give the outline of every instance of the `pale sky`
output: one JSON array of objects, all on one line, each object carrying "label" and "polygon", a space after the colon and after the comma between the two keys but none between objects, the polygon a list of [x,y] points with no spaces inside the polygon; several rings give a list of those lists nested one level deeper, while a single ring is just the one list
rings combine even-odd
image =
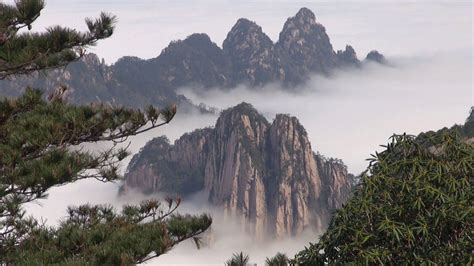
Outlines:
[{"label": "pale sky", "polygon": [[98,46],[90,49],[111,64],[122,56],[131,55],[143,58],[152,58],[158,56],[161,51],[170,41],[184,38],[192,33],[201,32],[208,33],[213,41],[220,46],[231,28],[238,18],[244,17],[256,21],[275,42],[286,19],[294,14],[303,6],[310,8],[316,15],[318,21],[325,25],[335,49],[343,49],[347,43],[353,45],[361,58],[372,49],[377,49],[389,55],[409,55],[419,53],[427,53],[453,49],[472,49],[472,1],[357,1],[262,1],[198,0],[174,0],[170,1],[156,0],[46,0],[47,5],[41,16],[34,25],[34,30],[41,30],[50,25],[57,24],[85,30],[84,17],[96,17],[102,11],[110,12],[118,16],[119,20],[115,34],[110,39],[100,42]]},{"label": "pale sky", "polygon": [[[45,26],[57,24],[85,30],[84,17],[95,17],[103,10],[117,15],[119,20],[115,34],[91,50],[111,64],[123,56],[130,55],[146,58],[157,57],[170,41],[184,38],[192,33],[205,32],[220,46],[236,20],[243,17],[256,21],[275,42],[286,19],[294,14],[302,7],[308,7],[314,12],[318,21],[325,26],[335,49],[343,49],[346,44],[352,44],[361,59],[373,48],[385,54],[394,65],[390,67],[372,66],[364,69],[338,73],[331,80],[315,76],[301,94],[275,90],[260,92],[239,88],[230,92],[214,91],[206,95],[197,95],[183,87],[183,93],[197,103],[201,101],[224,109],[245,100],[251,103],[270,120],[278,113],[287,113],[297,116],[307,130],[313,149],[325,155],[340,158],[348,165],[351,172],[357,174],[367,166],[366,158],[388,140],[393,133],[417,134],[423,131],[433,130],[463,122],[473,101],[473,47],[472,35],[473,5],[471,1],[342,1],[288,1],[182,0],[163,1],[157,0],[47,0],[47,6],[33,30],[42,30]],[[287,252],[291,256],[307,243],[306,239],[295,245],[287,241],[275,242],[264,250],[252,241],[234,237],[246,235],[238,232],[220,240],[224,244],[201,250],[194,249],[189,242],[179,246],[166,255],[152,261],[149,265],[220,265],[236,251],[249,252],[253,262],[260,262],[277,251]],[[54,224],[61,218],[67,205],[90,203],[123,203],[117,200],[117,185],[103,184],[90,180],[52,189],[50,199],[41,201],[41,206],[29,206],[29,214],[46,217]],[[132,138],[131,152],[136,153],[151,138],[164,134],[173,141],[187,131],[215,124],[216,116],[182,116],[178,115],[168,126]],[[222,227],[227,233],[230,225],[217,222],[212,226],[218,231]]]}]

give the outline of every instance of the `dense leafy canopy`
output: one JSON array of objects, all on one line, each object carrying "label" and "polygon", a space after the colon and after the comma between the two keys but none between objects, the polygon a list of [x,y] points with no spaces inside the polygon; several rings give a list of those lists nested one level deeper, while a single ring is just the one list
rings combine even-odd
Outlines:
[{"label": "dense leafy canopy", "polygon": [[231,258],[224,264],[227,266],[247,266],[249,262],[250,259],[248,255],[243,253],[244,252],[239,252],[241,253],[237,253],[233,254],[232,258]]},{"label": "dense leafy canopy", "polygon": [[[144,112],[102,104],[86,106],[75,106],[64,102],[63,95],[67,88],[60,86],[46,101],[39,90],[27,89],[24,95],[16,99],[4,99],[0,101],[0,264],[24,264],[28,265],[49,264],[134,264],[161,255],[183,240],[193,238],[198,242],[198,235],[206,230],[211,225],[211,219],[208,215],[196,216],[180,215],[175,213],[180,201],[168,199],[164,207],[157,201],[147,201],[137,206],[127,206],[119,213],[109,206],[87,206],[71,207],[66,218],[56,227],[49,227],[30,217],[26,217],[22,205],[44,197],[49,188],[87,178],[94,178],[106,182],[119,179],[119,164],[128,154],[127,149],[117,146],[129,137],[168,123],[172,120],[176,112],[176,105],[160,110],[150,106]],[[48,68],[61,66],[82,56],[86,47],[101,39],[109,37],[113,32],[115,17],[103,14],[96,20],[86,20],[90,32],[83,33],[60,27],[52,27],[44,33],[19,32],[22,28],[32,29],[32,24],[39,16],[45,2],[41,0],[17,0],[14,5],[0,4],[0,79]],[[108,140],[108,147],[98,151],[88,151],[84,145],[95,143]]]},{"label": "dense leafy canopy", "polygon": [[281,253],[277,253],[274,257],[268,258],[267,258],[265,262],[266,266],[288,266],[290,261],[288,257],[285,254]]},{"label": "dense leafy canopy", "polygon": [[469,265],[474,262],[473,249],[474,208],[471,204],[474,200],[473,186],[474,178],[474,147],[454,132],[440,132],[434,136],[423,135],[423,140],[405,135],[395,135],[384,151],[372,157],[367,173],[363,174],[361,183],[345,207],[337,211],[327,231],[317,244],[312,244],[295,256],[293,263],[301,265],[348,264],[392,264],[396,265],[413,264],[458,264]]}]

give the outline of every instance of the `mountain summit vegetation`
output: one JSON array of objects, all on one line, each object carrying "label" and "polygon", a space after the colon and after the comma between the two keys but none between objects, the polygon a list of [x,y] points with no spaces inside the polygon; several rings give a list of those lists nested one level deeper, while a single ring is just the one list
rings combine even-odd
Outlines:
[{"label": "mountain summit vegetation", "polygon": [[[198,242],[198,235],[210,227],[211,219],[208,215],[194,216],[175,214],[180,200],[167,199],[164,203],[153,200],[143,202],[137,206],[126,206],[119,213],[110,206],[94,206],[88,205],[68,208],[66,217],[55,227],[50,227],[32,217],[27,217],[22,205],[45,197],[48,189],[54,186],[64,185],[85,178],[95,178],[106,183],[119,179],[118,165],[128,154],[126,149],[116,147],[128,137],[170,122],[176,112],[176,106],[160,110],[150,107],[144,112],[100,104],[85,106],[70,105],[64,101],[64,94],[69,88],[59,85],[49,96],[47,102],[38,90],[27,88],[25,93],[17,98],[0,100],[0,265],[68,265],[126,265],[143,262],[166,252],[181,241],[192,238]],[[30,31],[45,5],[43,0],[18,0],[12,5],[0,3],[0,78],[10,81],[23,74],[33,74],[40,70],[51,69],[62,66],[83,56],[87,47],[112,35],[116,18],[103,12],[98,19],[85,19],[89,31],[83,32],[59,26],[50,27],[44,33],[34,33]],[[100,141],[110,141],[112,147],[99,152],[87,152],[82,145]]]},{"label": "mountain summit vegetation", "polygon": [[471,108],[471,113],[464,126],[456,126],[438,131],[421,134],[417,137],[405,135],[395,135],[382,153],[377,153],[371,158],[368,170],[361,176],[361,182],[346,205],[337,211],[327,231],[316,244],[312,244],[304,250],[297,254],[293,262],[297,265],[354,264],[376,264],[403,265],[408,264],[472,265],[474,261],[473,251],[474,201],[474,180],[473,113]]}]

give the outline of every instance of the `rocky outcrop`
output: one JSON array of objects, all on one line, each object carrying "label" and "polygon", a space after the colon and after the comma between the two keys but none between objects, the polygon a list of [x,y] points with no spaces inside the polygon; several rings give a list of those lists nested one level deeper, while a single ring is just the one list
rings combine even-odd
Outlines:
[{"label": "rocky outcrop", "polygon": [[277,45],[280,55],[286,63],[286,76],[287,82],[296,83],[304,80],[307,75],[311,73],[321,73],[326,74],[337,66],[336,57],[331,43],[325,29],[321,24],[317,23],[315,15],[308,8],[302,8],[295,16],[288,19],[284,25],[282,32],[280,33]]},{"label": "rocky outcrop", "polygon": [[157,83],[166,88],[177,88],[185,86],[205,87],[222,86],[230,86],[228,75],[231,71],[231,65],[229,59],[225,57],[222,50],[214,43],[210,39],[208,35],[204,34],[194,34],[183,40],[175,41],[170,43],[157,58],[149,61],[149,68],[153,69],[153,73],[157,78]]},{"label": "rocky outcrop", "polygon": [[140,187],[145,193],[160,191],[176,194],[187,194],[199,191],[204,185],[204,165],[206,161],[208,152],[208,147],[207,142],[213,131],[209,129],[197,130],[189,134],[183,135],[175,145],[171,145],[166,137],[159,137],[152,140],[141,150],[139,154],[133,157],[128,167],[127,180],[127,186],[132,187]]},{"label": "rocky outcrop", "polygon": [[355,67],[357,67],[361,65],[361,63],[358,59],[355,51],[352,46],[348,45],[347,45],[344,51],[340,50],[336,53],[338,61],[345,65]]},{"label": "rocky outcrop", "polygon": [[384,56],[377,51],[376,50],[372,50],[374,51],[369,52],[366,57],[366,61],[370,61],[381,64],[386,64],[387,62]]},{"label": "rocky outcrop", "polygon": [[[60,85],[66,85],[70,88],[68,92],[70,102],[80,104],[98,101],[114,103],[120,105],[143,108],[148,105],[166,105],[172,102],[179,103],[181,111],[188,109],[191,105],[184,97],[177,95],[176,89],[188,85],[191,89],[214,88],[232,88],[240,84],[245,84],[255,89],[271,82],[280,82],[289,89],[306,81],[312,73],[329,74],[333,69],[347,66],[356,67],[361,65],[353,48],[349,45],[342,51],[334,52],[331,42],[324,26],[317,22],[315,15],[308,8],[302,8],[297,14],[286,21],[276,44],[271,40],[256,23],[242,18],[233,26],[223,43],[222,49],[205,34],[193,34],[183,40],[173,41],[156,58],[145,60],[134,57],[125,57],[110,66],[99,60],[97,56],[90,54],[77,62],[72,63],[64,69],[49,71],[47,75],[42,74],[31,77],[22,77],[12,81],[0,81],[0,95],[9,96],[17,96],[28,86],[53,90]],[[367,57],[368,61],[383,63],[385,59],[377,52],[371,52]]]},{"label": "rocky outcrop", "polygon": [[270,81],[282,79],[279,69],[279,61],[275,52],[273,41],[262,31],[262,28],[255,23],[246,19],[239,19],[228,34],[223,44],[223,51],[232,63],[232,72],[230,73],[235,84],[242,83],[247,83],[252,86],[260,86]]},{"label": "rocky outcrop", "polygon": [[157,138],[146,145],[139,154],[134,157],[126,173],[125,187],[133,187],[148,192],[162,191],[179,194],[184,196],[192,192],[203,190],[207,193],[209,202],[222,208],[226,214],[241,218],[247,230],[260,238],[269,234],[278,237],[297,235],[307,229],[321,230],[329,220],[332,209],[339,208],[347,199],[350,189],[350,179],[345,166],[338,160],[328,160],[313,152],[306,131],[296,118],[285,115],[277,115],[271,124],[250,105],[243,103],[233,108],[223,111],[214,128],[199,130],[183,136],[172,145],[162,138]]}]

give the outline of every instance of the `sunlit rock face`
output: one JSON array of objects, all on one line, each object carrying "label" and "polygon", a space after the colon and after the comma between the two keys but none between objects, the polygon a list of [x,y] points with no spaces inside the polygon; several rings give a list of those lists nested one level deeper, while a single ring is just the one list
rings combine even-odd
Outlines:
[{"label": "sunlit rock face", "polygon": [[184,135],[172,145],[162,138],[152,140],[133,158],[126,175],[125,186],[137,188],[146,192],[165,192],[185,196],[191,193],[203,190],[207,193],[209,202],[219,207],[230,217],[239,217],[247,230],[261,240],[266,236],[281,238],[301,234],[305,229],[322,230],[330,218],[331,210],[338,208],[347,200],[350,189],[350,176],[341,160],[327,159],[314,153],[305,130],[297,118],[278,114],[271,124],[249,104],[243,103],[232,108],[223,111],[214,128],[199,130]]},{"label": "sunlit rock face", "polygon": [[[229,32],[221,48],[204,33],[195,33],[182,40],[174,40],[156,57],[148,60],[127,56],[120,59],[113,65],[107,65],[94,54],[89,54],[80,60],[69,65],[64,69],[55,70],[32,76],[19,77],[12,81],[0,81],[0,95],[9,96],[19,96],[27,86],[52,90],[61,84],[69,87],[67,94],[69,102],[76,104],[85,104],[98,101],[144,109],[147,105],[164,106],[171,103],[178,103],[182,112],[191,109],[200,109],[178,93],[177,89],[184,87],[199,90],[211,88],[230,89],[242,84],[254,89],[258,89],[266,84],[275,82],[282,84],[284,88],[291,89],[303,83],[313,74],[330,74],[331,70],[343,67],[357,67],[361,65],[354,49],[349,45],[343,50],[335,52],[325,28],[318,22],[314,13],[306,8],[302,8],[295,16],[288,18],[275,44],[257,23],[243,18],[239,19]],[[366,61],[385,63],[384,56],[375,51],[368,54]]]}]

